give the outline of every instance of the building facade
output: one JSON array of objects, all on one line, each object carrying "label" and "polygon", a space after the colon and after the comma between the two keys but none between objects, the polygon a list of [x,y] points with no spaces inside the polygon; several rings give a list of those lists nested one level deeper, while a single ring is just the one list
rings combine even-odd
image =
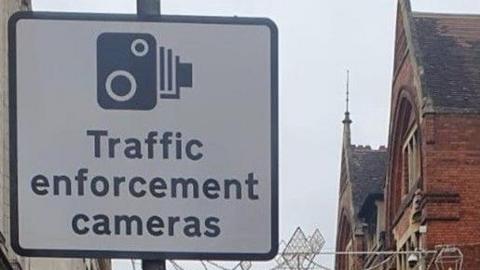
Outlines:
[{"label": "building facade", "polygon": [[[385,187],[387,242],[387,247],[392,250],[402,251],[411,250],[436,250],[442,245],[458,246],[464,254],[464,269],[480,269],[480,262],[478,256],[480,249],[480,210],[480,127],[480,16],[412,12],[409,0],[401,0],[398,5],[389,140],[389,163]],[[398,256],[397,269],[408,269],[407,256]]]},{"label": "building facade", "polygon": [[[458,263],[442,264],[443,269],[460,269],[473,270],[480,269],[480,182],[480,15],[461,15],[412,12],[409,0],[399,0],[397,12],[389,135],[383,189],[383,195],[368,195],[355,218],[366,224],[375,216],[383,221],[384,231],[379,251],[395,252],[395,255],[358,255],[353,265],[345,265],[343,257],[337,256],[336,269],[365,269],[372,266],[371,261],[389,261],[374,269],[434,269],[442,256],[439,251],[446,246],[458,248],[463,255],[461,269]],[[344,230],[343,217],[340,210],[337,240],[337,251],[349,250],[342,239],[348,239],[356,229]],[[377,199],[384,202],[383,217],[378,216],[373,207]],[[373,251],[368,245],[355,245],[357,251]],[[343,209],[343,195],[341,183],[339,208]],[[377,194],[376,188],[364,192],[368,194]],[[368,171],[369,167],[361,167],[360,171]],[[342,162],[342,182],[345,169]],[[408,260],[412,254],[415,260]]]},{"label": "building facade", "polygon": [[[349,112],[347,110],[343,123],[344,127],[343,138],[340,183],[339,189],[340,193],[339,198],[336,245],[336,250],[341,252],[345,251],[354,252],[370,250],[370,251],[383,249],[384,229],[385,231],[384,220],[383,184],[384,185],[387,150],[384,146],[376,150],[368,146],[359,146],[351,144],[351,121]],[[374,263],[377,259],[370,256],[363,255],[341,254],[336,256],[335,269],[362,269],[363,265],[369,265]]]},{"label": "building facade", "polygon": [[19,10],[27,10],[31,8],[31,4],[29,0],[1,0],[0,3],[0,118],[0,139],[1,143],[0,148],[0,270],[103,270],[111,270],[111,264],[109,259],[64,259],[42,258],[27,258],[16,255],[10,245],[10,218],[9,185],[9,148],[8,125],[8,78],[7,53],[8,49],[7,38],[7,23],[10,15]]}]

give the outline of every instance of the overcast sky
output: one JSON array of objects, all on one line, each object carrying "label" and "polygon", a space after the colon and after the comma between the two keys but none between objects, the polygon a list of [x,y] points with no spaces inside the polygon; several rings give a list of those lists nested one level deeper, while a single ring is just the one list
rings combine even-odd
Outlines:
[{"label": "overcast sky", "polygon": [[[396,0],[371,0],[365,1],[347,0],[162,0],[162,14],[177,14],[270,17],[278,25],[280,40],[280,238],[287,240],[297,226],[301,226],[308,234],[318,227],[328,241],[324,249],[332,250],[335,246],[335,232],[342,129],[341,125],[345,104],[345,69],[351,69],[351,95],[352,139],[355,144],[368,144],[376,147],[387,143],[390,91],[392,76],[394,26],[396,11]],[[135,13],[135,0],[32,0],[34,10],[85,12]],[[412,0],[414,10],[442,12],[471,13],[480,13],[480,0]],[[126,261],[115,261],[114,270],[131,270],[131,264]],[[332,265],[333,257],[324,257],[320,261],[327,265]],[[200,265],[189,265],[192,269],[202,269]]]}]

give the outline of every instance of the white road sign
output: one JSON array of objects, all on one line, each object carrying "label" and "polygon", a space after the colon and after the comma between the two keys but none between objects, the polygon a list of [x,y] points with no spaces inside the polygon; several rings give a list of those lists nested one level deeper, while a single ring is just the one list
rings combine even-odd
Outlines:
[{"label": "white road sign", "polygon": [[10,20],[9,32],[10,52],[10,140],[12,224],[12,245],[19,254],[28,256],[97,257],[212,259],[269,259],[275,255],[278,241],[278,123],[277,33],[275,25],[268,19],[163,16],[142,21],[135,16],[38,13],[17,13]]}]

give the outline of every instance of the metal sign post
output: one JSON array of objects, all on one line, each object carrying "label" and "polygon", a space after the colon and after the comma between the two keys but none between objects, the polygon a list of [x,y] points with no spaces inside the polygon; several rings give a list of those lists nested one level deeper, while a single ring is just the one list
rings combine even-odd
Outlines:
[{"label": "metal sign post", "polygon": [[[161,13],[160,0],[137,0],[137,15],[141,16],[156,15],[160,15]],[[165,270],[166,268],[166,261],[164,260],[142,260],[141,266],[143,270]]]},{"label": "metal sign post", "polygon": [[156,15],[160,15],[161,13],[161,9],[160,4],[161,4],[160,0],[137,0],[137,15],[141,16]]},{"label": "metal sign post", "polygon": [[164,260],[142,260],[142,265],[141,263],[142,270],[165,270],[166,268],[166,261]]}]

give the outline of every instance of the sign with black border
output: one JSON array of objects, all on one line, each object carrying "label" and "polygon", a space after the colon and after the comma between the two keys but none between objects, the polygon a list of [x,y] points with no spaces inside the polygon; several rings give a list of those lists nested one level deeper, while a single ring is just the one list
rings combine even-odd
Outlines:
[{"label": "sign with black border", "polygon": [[18,12],[9,19],[9,98],[11,237],[12,246],[18,255],[36,257],[78,257],[164,259],[265,260],[275,257],[278,247],[278,37],[276,25],[270,20],[261,18],[175,16],[156,16],[140,17],[133,15],[28,12]]}]

